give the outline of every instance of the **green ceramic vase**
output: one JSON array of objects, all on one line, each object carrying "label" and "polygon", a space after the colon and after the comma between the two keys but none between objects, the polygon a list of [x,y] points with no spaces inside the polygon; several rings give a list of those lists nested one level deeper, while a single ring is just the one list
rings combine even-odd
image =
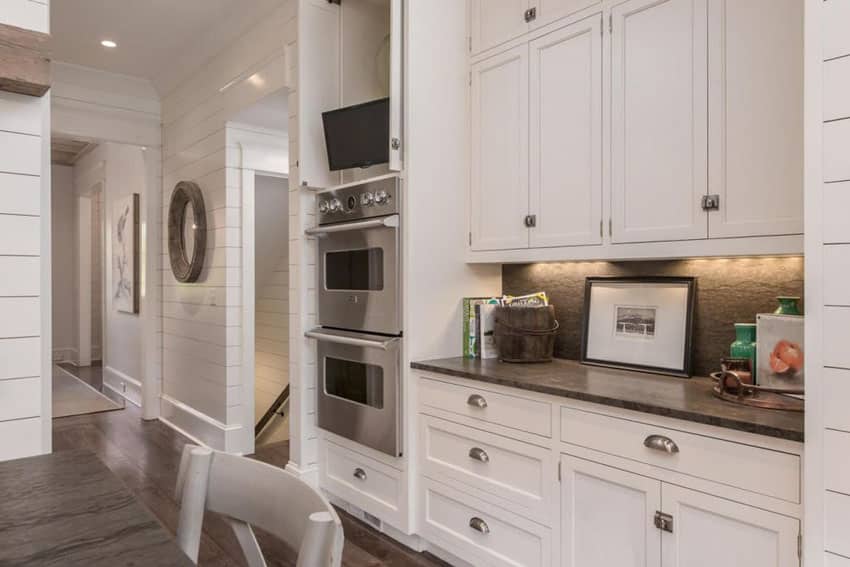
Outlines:
[{"label": "green ceramic vase", "polygon": [[787,315],[801,315],[799,305],[800,297],[786,296],[780,296],[776,298],[779,303],[778,307],[774,312],[774,314]]},{"label": "green ceramic vase", "polygon": [[749,359],[754,381],[755,384],[756,356],[756,324],[752,323],[735,323],[735,328],[736,340],[730,345],[730,356],[733,358],[745,358]]}]

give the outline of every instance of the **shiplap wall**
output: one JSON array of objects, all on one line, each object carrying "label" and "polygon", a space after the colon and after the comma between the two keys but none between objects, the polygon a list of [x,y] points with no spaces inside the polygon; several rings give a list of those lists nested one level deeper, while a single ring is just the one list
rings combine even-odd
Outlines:
[{"label": "shiplap wall", "polygon": [[[48,452],[51,448],[51,397],[50,356],[51,342],[50,238],[49,96],[37,98],[1,93],[0,98],[0,212],[0,461]],[[24,0],[5,0],[0,8],[0,23],[45,32],[49,29],[48,4]]]},{"label": "shiplap wall", "polygon": [[819,0],[810,4],[808,14],[815,21],[810,49],[816,52],[809,67],[813,70],[809,80],[820,82],[810,93],[814,97],[822,85],[819,101],[822,113],[813,129],[821,136],[812,143],[822,145],[822,161],[817,154],[810,159],[822,168],[821,180],[816,180],[808,187],[806,207],[819,214],[806,228],[806,239],[813,248],[807,251],[807,279],[814,282],[807,290],[807,298],[817,298],[817,310],[808,313],[807,330],[807,405],[807,435],[808,483],[814,483],[815,488],[807,502],[807,531],[813,539],[806,558],[814,565],[823,564],[829,567],[850,567],[850,504],[850,420],[847,408],[850,403],[850,358],[847,347],[850,324],[850,292],[846,284],[850,271],[850,225],[847,221],[847,212],[850,208],[850,33],[850,3],[845,0]]},{"label": "shiplap wall", "polygon": [[[228,147],[226,121],[237,112],[287,84],[286,45],[296,43],[296,6],[294,0],[282,1],[273,13],[266,15],[234,44],[211,59],[206,66],[164,97],[162,104],[163,138],[162,291],[162,390],[161,415],[164,420],[217,449],[240,452],[250,449],[247,427],[253,432],[253,424],[245,422],[242,398],[241,353],[241,200],[237,150]],[[179,180],[192,180],[199,184],[203,192],[207,214],[207,258],[199,282],[180,285],[171,274],[167,253],[167,209],[173,187]]]}]

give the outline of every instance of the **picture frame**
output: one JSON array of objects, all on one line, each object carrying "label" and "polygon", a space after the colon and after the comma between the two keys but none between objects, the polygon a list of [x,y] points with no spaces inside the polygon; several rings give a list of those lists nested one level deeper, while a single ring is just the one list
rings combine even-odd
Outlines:
[{"label": "picture frame", "polygon": [[111,224],[111,288],[113,310],[130,314],[140,314],[140,289],[139,285],[140,265],[140,226],[139,193],[133,193],[117,199],[113,206]]},{"label": "picture frame", "polygon": [[790,392],[798,395],[804,393],[804,358],[805,354],[804,335],[804,317],[797,315],[758,314],[756,318],[757,331],[756,368],[756,382],[761,387]]},{"label": "picture frame", "polygon": [[692,371],[692,346],[694,313],[696,290],[696,277],[657,276],[653,277],[586,277],[580,361],[584,364],[632,370],[689,378]]}]

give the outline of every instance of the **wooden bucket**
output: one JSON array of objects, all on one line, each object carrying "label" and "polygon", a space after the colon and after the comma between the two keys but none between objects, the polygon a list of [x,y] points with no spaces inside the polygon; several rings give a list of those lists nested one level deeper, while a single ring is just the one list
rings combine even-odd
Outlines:
[{"label": "wooden bucket", "polygon": [[494,311],[494,337],[500,361],[515,363],[546,362],[552,361],[555,339],[559,326],[555,316],[554,307],[550,305],[541,307],[498,306]]}]

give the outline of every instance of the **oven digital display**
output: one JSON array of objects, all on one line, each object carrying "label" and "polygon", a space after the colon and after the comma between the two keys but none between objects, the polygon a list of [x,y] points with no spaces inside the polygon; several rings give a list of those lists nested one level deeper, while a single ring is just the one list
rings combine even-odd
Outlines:
[{"label": "oven digital display", "polygon": [[380,291],[384,289],[383,258],[383,248],[370,248],[369,249],[351,250],[329,252],[325,253],[325,286],[326,290],[374,291]]},{"label": "oven digital display", "polygon": [[383,396],[383,367],[338,358],[326,357],[324,363],[325,393],[353,402],[383,410],[384,403]]}]

